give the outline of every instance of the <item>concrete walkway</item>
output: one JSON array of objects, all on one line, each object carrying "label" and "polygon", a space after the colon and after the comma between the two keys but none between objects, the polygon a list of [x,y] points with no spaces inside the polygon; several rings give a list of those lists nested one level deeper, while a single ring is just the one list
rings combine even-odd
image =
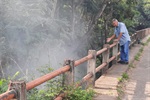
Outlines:
[{"label": "concrete walkway", "polygon": [[137,68],[132,69],[132,70],[129,74],[130,79],[129,82],[126,83],[126,86],[125,97],[121,99],[123,100],[150,100],[150,42],[149,45],[145,47],[144,51],[141,58],[136,67]]},{"label": "concrete walkway", "polygon": [[[118,95],[117,90],[117,86],[119,81],[118,78],[121,77],[122,74],[128,70],[128,65],[125,65],[117,64],[115,65],[114,65],[108,70],[106,74],[102,75],[97,81],[96,79],[95,87],[94,89],[97,94],[93,99],[94,100],[117,100]],[[141,69],[142,72],[139,71],[139,74],[137,70],[137,76],[139,76],[144,75],[141,77],[136,77],[140,80],[140,78],[146,77],[144,78],[148,79],[148,76],[150,73],[150,71],[148,75],[148,70],[149,69],[148,66],[146,65],[148,65],[149,62],[148,61],[149,58],[148,57],[148,55],[150,51],[147,50],[147,49],[143,52],[147,53],[143,55],[147,55],[147,57],[145,57],[145,58],[147,62],[147,64],[145,65],[144,64],[146,64],[144,62],[139,62],[141,63],[141,65],[138,66],[142,66],[147,66],[147,67],[142,67],[144,68],[148,68],[146,69],[144,70],[147,70],[147,72],[143,72]],[[141,47],[141,45],[140,44],[136,44],[135,46],[131,48],[130,53],[130,61],[134,60],[134,57],[138,52]],[[138,91],[143,90],[141,89],[145,87],[147,90],[145,90],[146,95],[147,94],[150,93],[147,91],[150,90],[149,84],[150,86],[150,81],[146,80],[148,81],[144,81],[144,83],[145,83],[143,87],[139,87],[141,86],[139,83],[140,81],[138,83],[139,85],[137,86],[140,86],[136,88],[137,90]],[[144,99],[146,98],[140,99],[129,99],[132,97],[127,94],[131,92],[128,92],[128,88],[130,91],[130,84],[128,87],[127,85],[127,89],[126,93],[127,93],[124,98],[121,99],[124,100],[150,100],[150,99]],[[148,38],[143,39],[146,41],[147,39]],[[131,81],[131,85],[132,84],[133,81]],[[136,97],[134,96],[134,98],[138,98]],[[132,86],[134,87],[133,84]],[[143,61],[145,61],[144,59]],[[136,76],[135,74],[134,76]],[[146,87],[145,85],[146,83]]]}]

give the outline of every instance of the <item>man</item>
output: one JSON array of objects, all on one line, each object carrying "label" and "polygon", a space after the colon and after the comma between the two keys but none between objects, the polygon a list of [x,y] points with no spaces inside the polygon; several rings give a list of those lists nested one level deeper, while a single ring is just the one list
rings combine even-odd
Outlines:
[{"label": "man", "polygon": [[118,39],[120,46],[120,54],[121,52],[120,57],[120,61],[117,62],[123,64],[128,64],[129,62],[129,44],[131,40],[127,29],[125,24],[121,22],[117,22],[119,21],[117,19],[113,19],[112,22],[113,26],[115,27],[114,30],[114,34],[109,38],[107,38],[107,42],[109,42],[114,38],[116,37]]}]

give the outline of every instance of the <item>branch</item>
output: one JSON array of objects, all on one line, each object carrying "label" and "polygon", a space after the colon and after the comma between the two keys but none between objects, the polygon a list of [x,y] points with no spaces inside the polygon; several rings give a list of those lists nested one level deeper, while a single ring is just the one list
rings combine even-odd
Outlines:
[{"label": "branch", "polygon": [[100,9],[97,15],[96,14],[95,20],[91,23],[90,28],[86,34],[92,33],[91,32],[94,28],[96,25],[98,18],[101,17],[101,16],[103,13],[105,9],[107,4],[104,4],[101,10]]}]

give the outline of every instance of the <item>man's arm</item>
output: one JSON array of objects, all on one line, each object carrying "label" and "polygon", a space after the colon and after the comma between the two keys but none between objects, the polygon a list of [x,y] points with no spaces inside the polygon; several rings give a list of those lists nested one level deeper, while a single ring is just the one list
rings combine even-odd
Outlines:
[{"label": "man's arm", "polygon": [[115,38],[116,35],[114,34],[109,38],[107,38],[107,42],[109,42],[114,38]]},{"label": "man's arm", "polygon": [[117,39],[118,39],[118,42],[122,36],[123,33],[120,33]]}]

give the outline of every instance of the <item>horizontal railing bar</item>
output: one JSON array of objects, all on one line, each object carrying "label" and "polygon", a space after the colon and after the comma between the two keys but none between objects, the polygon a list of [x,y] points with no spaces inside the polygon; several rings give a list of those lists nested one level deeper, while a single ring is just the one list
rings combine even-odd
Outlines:
[{"label": "horizontal railing bar", "polygon": [[[112,56],[107,63],[103,63],[98,67],[97,67],[95,72],[97,73],[97,72],[103,68],[108,64],[109,64],[109,62],[113,61],[116,57],[117,56]],[[87,75],[83,77],[81,81],[76,85],[79,86],[91,78],[93,75],[92,73],[88,73]],[[116,55],[118,56],[120,53],[120,52]]]},{"label": "horizontal railing bar", "polygon": [[9,100],[15,98],[15,97],[17,94],[18,93],[14,90],[9,90],[11,91],[8,91],[2,94],[0,94],[0,100]]},{"label": "horizontal railing bar", "polygon": [[104,48],[102,49],[96,52],[98,53],[96,54],[97,56],[101,54],[107,50],[107,48]]},{"label": "horizontal railing bar", "polygon": [[[43,76],[32,81],[27,83],[26,85],[26,89],[29,90],[47,81],[65,72],[69,70],[70,68],[70,66],[65,66],[57,70]],[[87,56],[80,60],[82,61],[77,60],[79,61],[74,63],[76,63],[76,65],[80,64],[78,63],[83,61],[81,60],[85,60],[90,59],[94,56],[91,55],[89,55]],[[115,46],[117,44],[115,43],[111,46]],[[100,52],[107,50],[107,47],[106,49],[104,49]]]},{"label": "horizontal railing bar", "polygon": [[105,63],[103,63],[99,66],[96,68],[96,72],[98,72],[99,71],[107,65],[106,61]]},{"label": "horizontal railing bar", "polygon": [[59,70],[56,70],[50,73],[43,76],[32,81],[27,83],[26,85],[26,89],[29,90],[47,81],[65,72],[69,70],[71,68],[69,67],[71,66],[67,65],[63,67],[58,69]]},{"label": "horizontal railing bar", "polygon": [[[27,83],[26,88],[28,90],[29,90],[47,81],[63,73],[68,71],[70,68],[70,66],[65,66],[61,68],[60,68],[57,70],[43,76],[32,81]],[[92,59],[93,55],[91,55],[91,54],[87,56],[80,59],[76,61],[75,62],[75,66],[81,65],[80,64],[85,62],[86,61],[90,59]],[[107,50],[107,48],[102,48],[104,49],[99,50],[97,54],[100,54]]]},{"label": "horizontal railing bar", "polygon": [[79,87],[80,86],[85,82],[90,79],[93,75],[92,73],[87,73],[89,74],[85,75],[79,83],[77,83],[76,87]]},{"label": "horizontal railing bar", "polygon": [[114,46],[118,44],[116,43],[114,43],[110,45],[110,48],[114,47]]},{"label": "horizontal railing bar", "polygon": [[73,66],[77,66],[87,61],[88,61],[88,60],[93,58],[93,55],[90,54],[90,55],[84,57],[76,61],[75,60],[75,65]]},{"label": "horizontal railing bar", "polygon": [[132,41],[134,42],[131,42],[129,46],[130,46],[136,42],[136,40]]},{"label": "horizontal railing bar", "polygon": [[[94,75],[91,73],[89,73],[85,76],[84,76],[80,82],[76,84],[76,88],[80,86]],[[62,100],[66,93],[62,93],[53,100]]]},{"label": "horizontal railing bar", "polygon": [[[75,66],[77,66],[85,62],[85,61],[89,61],[88,60],[93,58],[93,55],[90,54],[90,55],[84,57],[76,61],[75,62]],[[96,52],[98,53],[96,54],[97,56],[101,54],[107,50],[107,48],[104,48],[102,49]]]}]

